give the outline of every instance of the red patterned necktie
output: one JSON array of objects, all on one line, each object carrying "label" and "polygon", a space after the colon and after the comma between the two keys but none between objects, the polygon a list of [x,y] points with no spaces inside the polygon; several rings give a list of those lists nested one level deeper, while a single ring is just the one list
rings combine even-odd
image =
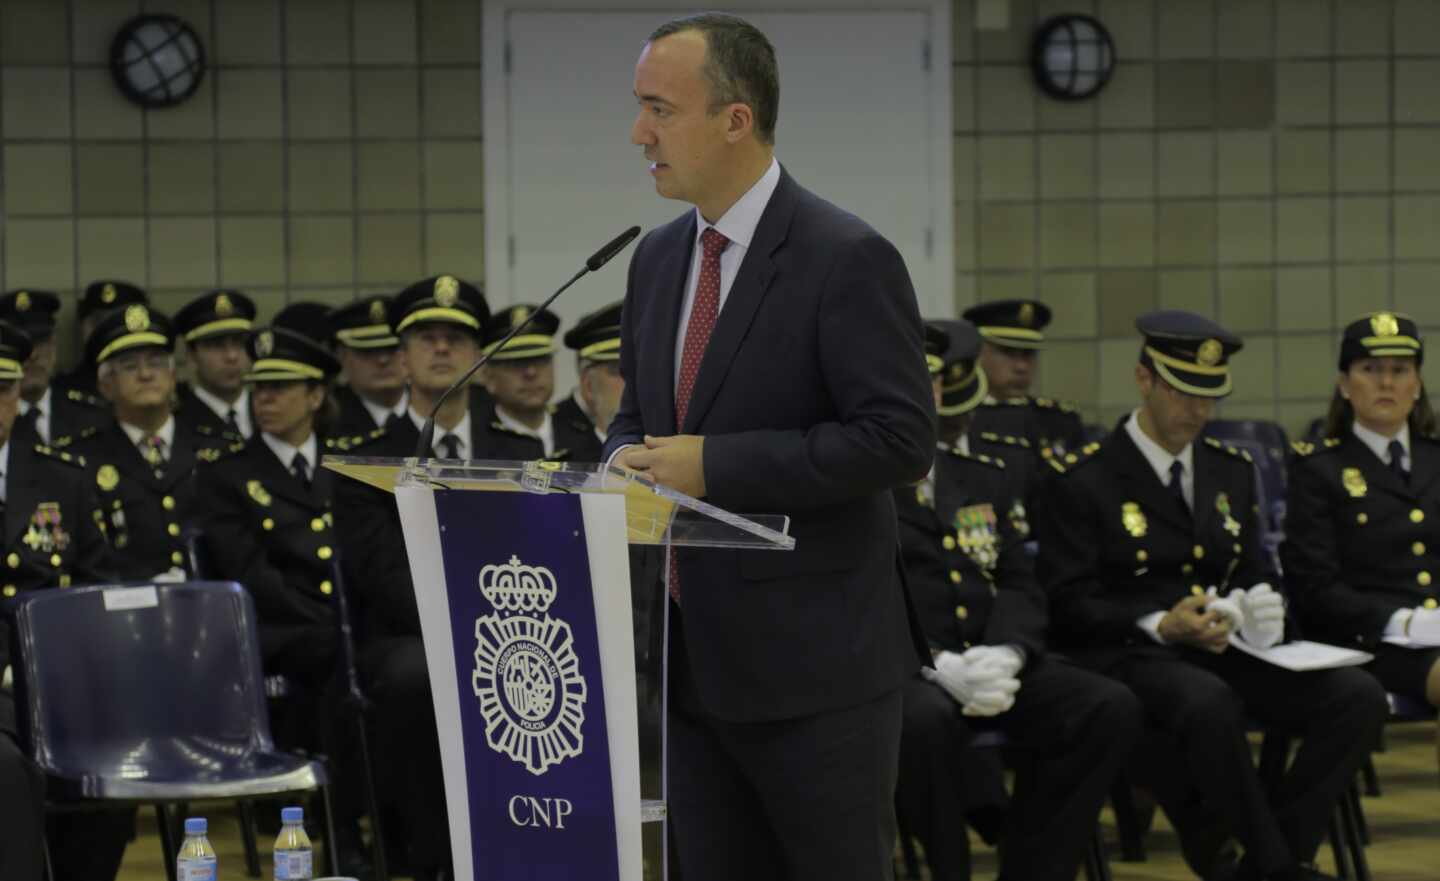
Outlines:
[{"label": "red patterned necktie", "polygon": [[[683,429],[692,393],[705,350],[718,317],[720,302],[720,257],[730,240],[711,226],[701,233],[702,255],[697,285],[686,330],[676,391],[676,425],[677,433]],[[669,594],[679,604],[679,588],[678,567],[672,550],[669,565]]]}]

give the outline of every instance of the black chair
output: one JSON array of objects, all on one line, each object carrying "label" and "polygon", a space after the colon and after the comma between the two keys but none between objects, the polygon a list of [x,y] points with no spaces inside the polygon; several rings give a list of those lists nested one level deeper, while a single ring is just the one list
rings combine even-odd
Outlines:
[{"label": "black chair", "polygon": [[278,751],[272,742],[263,692],[253,604],[240,585],[226,582],[186,582],[135,587],[97,586],[23,594],[14,607],[17,670],[15,683],[22,744],[46,778],[47,809],[83,809],[118,804],[154,804],[168,878],[174,881],[176,842],[167,805],[212,799],[231,800],[319,789],[329,826],[329,795],[325,770],[320,763]]},{"label": "black chair", "polygon": [[1262,542],[1279,572],[1278,548],[1283,538],[1288,480],[1286,468],[1290,448],[1287,436],[1283,428],[1276,423],[1263,420],[1212,420],[1204,428],[1203,435],[1249,453],[1256,468],[1258,501],[1261,510],[1263,534]]}]

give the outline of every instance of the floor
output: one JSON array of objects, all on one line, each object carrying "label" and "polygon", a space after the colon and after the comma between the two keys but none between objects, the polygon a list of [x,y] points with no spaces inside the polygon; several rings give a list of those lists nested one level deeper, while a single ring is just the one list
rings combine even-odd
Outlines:
[{"label": "floor", "polygon": [[[1440,876],[1440,775],[1437,771],[1434,722],[1391,726],[1387,730],[1388,750],[1374,757],[1384,796],[1363,800],[1373,842],[1366,852],[1376,881],[1433,881]],[[1176,840],[1161,815],[1147,840],[1149,859],[1143,863],[1125,863],[1112,856],[1111,865],[1116,881],[1168,881],[1192,878],[1179,855]],[[244,878],[243,850],[234,810],[226,804],[208,805],[212,842],[217,851],[221,878]],[[139,834],[127,851],[119,881],[155,881],[165,876],[152,814],[142,813]],[[974,876],[978,881],[995,877],[994,853],[976,841]],[[261,843],[263,876],[270,878],[269,841]],[[1114,841],[1113,823],[1107,811],[1103,819],[1110,842]],[[1328,843],[1321,851],[1321,869],[1330,870]]]}]

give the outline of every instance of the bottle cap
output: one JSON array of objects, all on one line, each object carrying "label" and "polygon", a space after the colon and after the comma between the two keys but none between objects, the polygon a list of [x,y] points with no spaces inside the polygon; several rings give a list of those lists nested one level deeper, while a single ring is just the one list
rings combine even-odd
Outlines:
[{"label": "bottle cap", "polygon": [[281,815],[282,823],[297,823],[303,821],[303,808],[296,806],[282,808]]},{"label": "bottle cap", "polygon": [[206,818],[187,818],[184,823],[184,831],[187,836],[196,835],[204,835],[207,833],[208,825]]}]

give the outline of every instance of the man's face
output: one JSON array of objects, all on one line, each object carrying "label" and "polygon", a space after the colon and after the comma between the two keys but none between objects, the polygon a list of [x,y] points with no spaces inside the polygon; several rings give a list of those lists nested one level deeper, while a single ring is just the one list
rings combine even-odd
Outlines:
[{"label": "man's face", "polygon": [[159,348],[140,348],[118,354],[106,362],[109,366],[100,380],[100,389],[103,395],[117,406],[129,409],[143,409],[169,405],[175,388],[175,372],[173,355]]},{"label": "man's face", "polygon": [[456,325],[440,323],[426,323],[406,330],[402,338],[400,350],[402,368],[415,388],[429,395],[438,395],[460,378],[479,356],[479,346],[474,336],[467,330]]},{"label": "man's face", "polygon": [[50,384],[53,377],[56,361],[56,347],[53,334],[35,342],[30,356],[24,364],[24,377],[21,381],[21,393],[27,400],[38,400]]},{"label": "man's face", "polygon": [[552,398],[554,390],[553,356],[547,355],[542,357],[490,362],[487,366],[486,387],[499,404],[516,413],[532,413],[544,409]]},{"label": "man's face", "polygon": [[1001,400],[1027,395],[1033,381],[1038,355],[1036,350],[1006,347],[985,342],[982,347],[979,361],[988,377],[991,396]]},{"label": "man's face", "polygon": [[404,386],[405,376],[398,348],[392,347],[359,349],[341,346],[339,350],[339,358],[350,388],[362,396],[375,396],[393,392]]},{"label": "man's face", "polygon": [[223,399],[230,400],[239,395],[243,387],[244,376],[251,366],[251,360],[245,348],[245,336],[238,334],[229,334],[196,341],[190,345],[190,353],[195,365],[197,382],[201,387]]},{"label": "man's face", "polygon": [[324,390],[322,386],[301,381],[256,382],[252,387],[252,398],[255,420],[262,432],[287,440],[294,435],[303,441],[313,427],[313,417],[323,402]]},{"label": "man's face", "polygon": [[597,426],[602,432],[606,431],[618,410],[626,382],[621,374],[618,360],[590,363],[580,373],[580,384],[581,394]]},{"label": "man's face", "polygon": [[8,442],[13,426],[18,414],[21,382],[16,380],[0,380],[0,444]]},{"label": "man's face", "polygon": [[687,31],[666,36],[645,46],[636,65],[633,91],[640,109],[632,126],[631,142],[642,147],[659,195],[700,205],[715,188],[730,125],[730,113],[711,111],[710,87],[702,72],[706,51],[706,40],[699,31]]},{"label": "man's face", "polygon": [[1168,450],[1177,452],[1196,439],[1213,414],[1217,399],[1186,394],[1174,388],[1144,365],[1137,365],[1136,376],[1143,404],[1158,435],[1155,439]]}]

